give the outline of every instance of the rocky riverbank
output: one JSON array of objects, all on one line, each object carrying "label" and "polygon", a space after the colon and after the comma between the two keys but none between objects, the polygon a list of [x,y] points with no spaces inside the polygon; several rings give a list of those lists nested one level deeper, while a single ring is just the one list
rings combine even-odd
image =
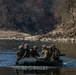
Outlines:
[{"label": "rocky riverbank", "polygon": [[34,41],[49,42],[56,42],[69,43],[76,43],[76,38],[55,38],[57,39],[53,38],[41,38],[38,36],[28,36],[26,37],[1,37],[0,40],[17,40],[22,41],[20,40],[27,41],[31,41],[29,42]]},{"label": "rocky riverbank", "polygon": [[47,37],[44,35],[37,35],[33,36],[29,34],[19,32],[11,31],[0,31],[0,40],[17,40],[30,41],[35,41],[48,42],[61,42],[65,43],[63,42],[67,43],[72,42],[72,43],[76,43],[76,38],[75,37],[73,38],[63,38],[57,37],[53,38],[51,37]]},{"label": "rocky riverbank", "polygon": [[57,39],[53,38],[42,38],[41,41],[50,42],[57,42],[70,43],[76,43],[76,38],[55,38]]}]

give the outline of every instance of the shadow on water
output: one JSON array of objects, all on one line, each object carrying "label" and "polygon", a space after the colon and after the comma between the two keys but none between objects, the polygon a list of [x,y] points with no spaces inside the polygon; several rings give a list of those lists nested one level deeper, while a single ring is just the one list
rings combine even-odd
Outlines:
[{"label": "shadow on water", "polygon": [[76,68],[70,68],[72,69],[68,68],[51,68],[53,69],[43,70],[35,70],[31,71],[27,70],[29,71],[25,70],[15,70],[16,75],[76,75]]},{"label": "shadow on water", "polygon": [[43,70],[31,70],[33,71],[27,70],[16,70],[16,75],[60,75],[60,68],[53,68],[55,69]]},{"label": "shadow on water", "polygon": [[70,68],[72,69],[68,68],[54,68],[46,70],[20,70],[9,68],[4,67],[0,67],[0,75],[76,75],[76,68]]}]

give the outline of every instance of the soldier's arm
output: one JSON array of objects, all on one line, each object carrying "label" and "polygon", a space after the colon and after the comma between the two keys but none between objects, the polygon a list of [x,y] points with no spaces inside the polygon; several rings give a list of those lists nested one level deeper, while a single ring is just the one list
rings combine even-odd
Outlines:
[{"label": "soldier's arm", "polygon": [[38,56],[41,56],[36,58],[42,58],[43,56],[42,55],[44,51],[41,51],[41,55]]},{"label": "soldier's arm", "polygon": [[53,52],[50,58],[50,61],[52,59],[53,60],[55,54],[53,53],[55,52]]},{"label": "soldier's arm", "polygon": [[61,53],[59,49],[58,50],[57,48],[58,53],[57,51],[58,55],[62,54]]},{"label": "soldier's arm", "polygon": [[37,54],[35,55],[40,56],[38,52],[37,53]]},{"label": "soldier's arm", "polygon": [[19,57],[19,51],[16,52],[16,57]]},{"label": "soldier's arm", "polygon": [[40,54],[43,54],[44,50],[40,52],[42,53]]},{"label": "soldier's arm", "polygon": [[23,59],[26,55],[26,51],[22,57]]},{"label": "soldier's arm", "polygon": [[59,52],[59,54],[61,54],[60,50],[58,50]]},{"label": "soldier's arm", "polygon": [[42,60],[44,51],[45,50],[41,51],[41,56],[39,57],[36,58],[41,58]]},{"label": "soldier's arm", "polygon": [[16,54],[16,55],[20,55],[19,54],[20,51],[17,51]]},{"label": "soldier's arm", "polygon": [[42,59],[46,59],[48,55],[48,51],[45,51],[44,56],[43,55]]}]

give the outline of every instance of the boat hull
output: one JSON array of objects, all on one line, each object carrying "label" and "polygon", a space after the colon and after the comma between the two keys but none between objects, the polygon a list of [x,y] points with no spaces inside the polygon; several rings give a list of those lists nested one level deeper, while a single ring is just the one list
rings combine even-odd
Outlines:
[{"label": "boat hull", "polygon": [[21,59],[18,63],[18,65],[22,66],[20,65],[24,66],[22,65],[27,66],[62,66],[63,62],[62,64],[62,60],[58,59],[60,60],[50,61],[46,61],[41,59],[35,58],[25,58]]}]

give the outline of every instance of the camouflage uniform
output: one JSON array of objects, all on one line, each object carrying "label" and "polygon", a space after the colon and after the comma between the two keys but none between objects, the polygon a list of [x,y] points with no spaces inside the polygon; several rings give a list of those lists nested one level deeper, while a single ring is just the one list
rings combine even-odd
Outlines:
[{"label": "camouflage uniform", "polygon": [[23,45],[20,45],[16,54],[17,57],[16,64],[18,64],[18,61],[23,57],[25,50],[24,52]]},{"label": "camouflage uniform", "polygon": [[30,53],[29,46],[28,44],[25,44],[24,47],[25,52],[23,56],[23,58],[26,57],[30,57]]},{"label": "camouflage uniform", "polygon": [[59,59],[60,51],[56,48],[55,47],[53,54],[53,56],[54,60],[58,60]]},{"label": "camouflage uniform", "polygon": [[51,52],[50,60],[52,61],[55,60],[59,60],[60,51],[53,45],[51,47],[50,53]]},{"label": "camouflage uniform", "polygon": [[44,50],[40,53],[42,54],[39,58],[46,60],[50,59],[49,58],[49,52],[46,50]]},{"label": "camouflage uniform", "polygon": [[46,60],[49,60],[50,53],[49,52],[46,48],[46,45],[43,45],[42,48],[43,49],[41,53],[41,56],[39,58]]},{"label": "camouflage uniform", "polygon": [[37,46],[33,46],[33,47],[30,51],[31,58],[32,57],[40,56],[39,55],[37,51]]}]

